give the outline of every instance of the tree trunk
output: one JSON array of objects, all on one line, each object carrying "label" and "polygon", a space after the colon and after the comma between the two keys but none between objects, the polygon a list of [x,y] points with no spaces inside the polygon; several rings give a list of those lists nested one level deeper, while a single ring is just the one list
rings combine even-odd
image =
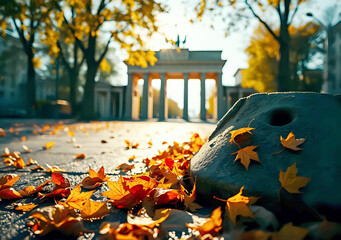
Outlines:
[{"label": "tree trunk", "polygon": [[278,91],[281,92],[287,91],[291,89],[291,84],[290,63],[289,59],[290,45],[290,37],[288,29],[286,22],[281,23],[279,40],[280,50],[279,48],[280,54],[280,58],[278,64]]},{"label": "tree trunk", "polygon": [[84,52],[87,65],[86,79],[86,83],[84,88],[84,92],[82,104],[81,109],[81,118],[85,120],[92,120],[97,118],[94,107],[95,79],[96,74],[98,69],[99,63],[97,63],[95,59],[96,47],[96,37],[94,37],[90,35],[89,38],[87,51],[85,52]]},{"label": "tree trunk", "polygon": [[69,72],[69,79],[70,95],[69,97],[72,111],[72,115],[74,116],[78,113],[77,110],[77,89],[78,77],[78,73],[76,69],[72,69],[74,70],[71,72]]},{"label": "tree trunk", "polygon": [[94,109],[94,94],[95,82],[95,78],[97,71],[97,67],[95,64],[91,65],[88,64],[88,68],[86,74],[86,83],[84,88],[84,92],[81,110],[81,119],[86,120],[92,120],[96,119],[96,117]]},{"label": "tree trunk", "polygon": [[27,101],[26,104],[27,116],[30,117],[35,117],[36,115],[36,106],[37,108],[36,101],[36,90],[35,77],[36,73],[34,68],[33,59],[34,55],[32,51],[30,51],[27,55],[27,80],[26,91],[27,95],[26,97]]}]

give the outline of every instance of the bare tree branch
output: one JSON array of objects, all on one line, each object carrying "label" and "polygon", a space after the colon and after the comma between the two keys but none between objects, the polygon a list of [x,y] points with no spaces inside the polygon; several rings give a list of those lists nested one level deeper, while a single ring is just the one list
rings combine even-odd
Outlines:
[{"label": "bare tree branch", "polygon": [[261,19],[259,15],[257,15],[252,7],[248,2],[248,0],[245,0],[245,2],[248,7],[252,13],[266,28],[274,38],[278,41],[279,41],[279,38],[273,31],[270,27],[265,21]]}]

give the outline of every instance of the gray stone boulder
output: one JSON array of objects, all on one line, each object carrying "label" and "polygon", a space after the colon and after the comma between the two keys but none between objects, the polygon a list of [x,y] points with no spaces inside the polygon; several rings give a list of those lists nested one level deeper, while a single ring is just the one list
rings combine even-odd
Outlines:
[{"label": "gray stone boulder", "polygon": [[[191,161],[191,174],[197,178],[197,194],[209,197],[216,196],[225,199],[237,193],[241,187],[245,186],[243,194],[253,196],[261,196],[267,199],[278,199],[278,192],[280,188],[279,175],[280,170],[284,171],[296,161],[298,172],[297,176],[311,177],[311,180],[303,190],[302,196],[305,203],[311,206],[326,204],[330,206],[341,206],[341,95],[335,96],[326,94],[289,92],[288,93],[255,94],[246,98],[240,99],[220,121],[209,139]],[[240,149],[229,141],[231,136],[230,131],[248,126],[251,121],[250,127],[254,128],[248,145],[260,145],[256,150],[260,159],[260,163],[251,160],[248,172],[238,159],[235,163],[235,155],[230,155]],[[292,130],[297,138],[307,138],[301,146],[304,150],[298,151],[291,151],[286,149],[277,155],[272,154],[281,150],[280,136],[285,138]]]}]

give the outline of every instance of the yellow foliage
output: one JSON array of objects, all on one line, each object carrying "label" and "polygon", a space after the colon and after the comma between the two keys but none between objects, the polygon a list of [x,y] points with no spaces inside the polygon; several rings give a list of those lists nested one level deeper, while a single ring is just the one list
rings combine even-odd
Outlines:
[{"label": "yellow foliage", "polygon": [[5,36],[6,35],[6,31],[5,33],[7,26],[7,25],[5,21],[2,21],[0,24],[0,26],[2,30],[2,35]]},{"label": "yellow foliage", "polygon": [[155,52],[150,50],[146,51],[138,50],[140,51],[128,51],[129,55],[128,59],[126,59],[126,61],[129,65],[136,66],[134,65],[140,66],[143,68],[147,68],[148,66],[148,62],[149,62],[151,66],[154,66],[157,60],[157,59],[155,56]]},{"label": "yellow foliage", "polygon": [[34,58],[32,59],[34,68],[39,68],[41,64],[41,62],[40,58]]},{"label": "yellow foliage", "polygon": [[104,72],[110,72],[111,68],[109,63],[108,62],[104,57],[103,59],[100,64],[100,66],[99,64],[101,70]]},{"label": "yellow foliage", "polygon": [[247,88],[253,88],[259,92],[265,92],[274,91],[276,88],[277,64],[277,59],[279,51],[279,44],[267,30],[260,24],[259,27],[255,30],[250,42],[250,46],[245,50],[249,57],[249,62],[248,60],[249,68],[242,71],[242,81],[241,86]]}]

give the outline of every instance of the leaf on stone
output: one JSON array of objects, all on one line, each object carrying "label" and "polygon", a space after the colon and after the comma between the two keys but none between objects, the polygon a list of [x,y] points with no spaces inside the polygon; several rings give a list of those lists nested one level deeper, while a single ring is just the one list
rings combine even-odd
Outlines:
[{"label": "leaf on stone", "polygon": [[40,197],[40,199],[51,198],[62,198],[67,197],[70,193],[71,192],[69,188],[63,189],[64,188],[60,188],[55,190],[50,193],[46,194],[38,193],[38,197]]},{"label": "leaf on stone", "polygon": [[52,142],[47,142],[43,147],[43,149],[48,150],[46,149],[51,149],[54,145],[56,143]]},{"label": "leaf on stone", "polygon": [[286,148],[296,151],[302,150],[303,149],[298,147],[298,146],[304,143],[306,139],[305,138],[297,139],[296,139],[294,134],[292,133],[294,132],[290,132],[286,139],[284,139],[281,135],[280,138],[281,144]]},{"label": "leaf on stone", "polygon": [[60,188],[66,188],[71,186],[71,185],[68,179],[64,177],[62,173],[58,173],[54,172],[52,173],[51,182],[57,185],[59,189]]},{"label": "leaf on stone", "polygon": [[86,157],[87,156],[83,153],[79,153],[81,154],[78,154],[74,157],[77,159],[85,159]]},{"label": "leaf on stone", "polygon": [[71,235],[76,236],[80,235],[85,231],[81,217],[73,210],[66,207],[62,205],[53,205],[55,206],[50,206],[34,210],[29,217],[34,219],[34,221],[31,225],[33,230],[35,234],[45,235],[51,231],[58,230],[65,235]]},{"label": "leaf on stone", "polygon": [[129,159],[127,160],[132,161],[136,158],[134,154],[133,156],[129,157]]},{"label": "leaf on stone", "polygon": [[43,187],[49,183],[51,181],[49,180],[48,180],[36,187],[32,186],[28,186],[23,189],[19,191],[19,194],[23,196],[23,197],[27,197],[32,195],[33,194],[43,191]]},{"label": "leaf on stone", "polygon": [[32,152],[32,149],[29,148],[25,145],[23,145],[23,147],[24,151],[28,153]]},{"label": "leaf on stone", "polygon": [[28,204],[19,205],[14,209],[16,210],[25,212],[30,211],[37,206],[39,205],[37,205],[32,203],[28,203]]},{"label": "leaf on stone", "polygon": [[121,164],[117,167],[115,168],[125,172],[130,170],[134,168],[134,164],[130,164],[125,163]]},{"label": "leaf on stone", "polygon": [[60,202],[60,204],[68,206],[68,207],[73,209],[77,209],[81,210],[82,209],[85,202],[89,200],[94,191],[84,192],[81,193],[81,188],[80,184],[73,189],[68,197],[65,202]]},{"label": "leaf on stone", "polygon": [[64,172],[67,170],[57,167],[59,166],[51,166],[48,164],[46,164],[48,168],[47,170],[46,168],[46,172],[59,173]]},{"label": "leaf on stone", "polygon": [[27,137],[26,136],[22,136],[20,139],[22,140],[20,141],[26,141],[27,139]]},{"label": "leaf on stone", "polygon": [[81,217],[85,220],[97,220],[101,219],[105,216],[110,213],[110,209],[107,207],[107,203],[105,202],[101,202],[91,201],[89,198],[85,203],[81,211]]},{"label": "leaf on stone", "polygon": [[247,205],[251,205],[259,199],[259,197],[250,197],[242,196],[242,192],[244,188],[244,186],[240,189],[239,193],[231,197],[226,200],[224,200],[217,198],[216,199],[224,201],[226,201],[226,214],[234,226],[235,224],[236,226],[236,217],[239,215],[246,217],[249,217],[254,218],[253,214],[250,210]]},{"label": "leaf on stone", "polygon": [[282,172],[282,170],[280,170],[279,179],[280,182],[282,187],[290,193],[303,193],[299,191],[299,189],[306,186],[311,179],[312,178],[304,177],[297,177],[297,173],[298,173],[296,165],[296,162],[285,171],[287,172]]},{"label": "leaf on stone", "polygon": [[29,165],[27,166],[32,165],[38,165],[38,162],[34,160],[30,157],[29,160],[26,165]]},{"label": "leaf on stone", "polygon": [[245,167],[247,171],[251,160],[253,160],[259,162],[260,162],[257,152],[256,152],[253,150],[259,146],[248,146],[236,152],[231,154],[231,155],[236,154],[238,154],[237,155],[234,161],[238,161],[236,160],[240,159],[242,165],[243,164]]},{"label": "leaf on stone", "polygon": [[83,185],[81,186],[87,189],[93,189],[98,187],[101,186],[101,183],[106,181],[111,178],[107,176],[104,172],[104,168],[103,166],[98,170],[100,171],[96,172],[90,167],[89,168],[89,176],[83,179],[81,184]]},{"label": "leaf on stone", "polygon": [[16,159],[15,159],[12,165],[17,168],[20,168],[21,169],[25,167],[25,163],[21,157],[20,157]]},{"label": "leaf on stone", "polygon": [[232,143],[238,143],[238,144],[242,143],[246,141],[250,138],[252,134],[251,131],[255,129],[256,128],[244,127],[246,128],[241,128],[236,130],[230,131],[231,136],[229,142]]},{"label": "leaf on stone", "polygon": [[289,240],[287,239],[294,240],[303,240],[307,235],[309,231],[309,230],[304,228],[293,226],[292,223],[287,223],[287,224],[283,226],[279,232],[275,233],[272,234],[272,240]]},{"label": "leaf on stone", "polygon": [[220,207],[213,211],[210,217],[206,222],[201,225],[190,224],[186,223],[186,226],[191,229],[199,232],[200,236],[201,237],[202,237],[208,234],[212,236],[213,237],[217,236],[222,227],[222,220],[221,216],[222,212]]}]

